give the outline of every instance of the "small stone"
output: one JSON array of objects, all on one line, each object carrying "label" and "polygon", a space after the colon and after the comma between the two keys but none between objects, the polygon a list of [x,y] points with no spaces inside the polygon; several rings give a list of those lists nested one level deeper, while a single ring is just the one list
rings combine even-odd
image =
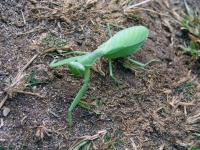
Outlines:
[{"label": "small stone", "polygon": [[3,110],[3,116],[5,117],[9,114],[10,110],[10,108],[9,107],[5,107],[4,105]]}]

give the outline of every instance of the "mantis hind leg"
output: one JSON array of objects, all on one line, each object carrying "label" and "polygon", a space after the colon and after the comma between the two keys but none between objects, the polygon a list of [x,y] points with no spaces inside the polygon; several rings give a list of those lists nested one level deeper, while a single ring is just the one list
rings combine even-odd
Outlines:
[{"label": "mantis hind leg", "polygon": [[[120,26],[116,24],[111,23],[107,23],[107,26],[106,24],[108,31],[108,33],[111,39],[112,35],[111,31],[110,26],[113,26],[119,28],[125,29],[125,27]],[[119,87],[120,87],[119,81],[113,76],[112,69],[112,62],[110,58],[109,61],[109,67],[110,77],[116,82]]]},{"label": "mantis hind leg", "polygon": [[108,30],[108,33],[111,39],[112,35],[111,31],[110,26],[113,26],[119,28],[125,29],[125,27],[120,26],[116,24],[111,23],[107,23],[106,25]]},{"label": "mantis hind leg", "polygon": [[116,82],[119,87],[120,87],[119,81],[113,76],[112,69],[112,62],[110,58],[109,61],[109,67],[110,77]]},{"label": "mantis hind leg", "polygon": [[144,67],[145,67],[151,63],[154,62],[160,62],[160,60],[159,59],[155,59],[151,60],[144,64],[129,58],[128,57],[128,61],[129,61],[134,64],[140,67],[135,67],[139,69],[146,70]]},{"label": "mantis hind leg", "polygon": [[71,132],[72,118],[72,111],[76,106],[79,102],[86,90],[88,85],[90,73],[90,67],[85,67],[86,71],[85,69],[85,75],[84,84],[80,90],[79,91],[71,105],[68,111],[68,122],[70,126],[70,130]]}]

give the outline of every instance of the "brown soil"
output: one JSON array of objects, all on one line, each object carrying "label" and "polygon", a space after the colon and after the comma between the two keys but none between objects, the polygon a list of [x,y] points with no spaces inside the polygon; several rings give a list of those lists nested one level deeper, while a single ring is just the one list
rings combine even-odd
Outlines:
[{"label": "brown soil", "polygon": [[[3,0],[0,3],[0,82],[0,100],[3,105],[0,112],[0,149],[27,149],[34,150],[74,149],[72,144],[77,145],[83,140],[89,141],[84,148],[103,150],[108,149],[126,150],[147,149],[178,149],[200,148],[199,137],[192,133],[199,133],[200,108],[200,67],[198,58],[182,51],[179,46],[188,41],[187,32],[180,30],[180,26],[174,18],[173,14],[169,10],[164,0],[148,2],[131,9],[132,5],[142,2],[138,0],[128,6],[131,0],[112,0],[108,1],[100,0],[71,0],[67,1],[57,0],[44,1],[36,0],[15,0],[11,1]],[[84,76],[74,77],[66,66],[50,69],[49,65],[53,59],[53,56],[58,55],[60,61],[72,55],[62,56],[61,54],[69,51],[80,50],[91,52],[109,38],[106,27],[107,21],[126,27],[141,25],[146,26],[150,32],[149,37],[140,50],[130,57],[144,63],[152,59],[160,59],[162,62],[156,62],[146,66],[147,72],[130,67],[126,68],[122,59],[113,60],[113,74],[120,81],[120,89],[110,77],[107,59],[101,58],[92,68],[88,88],[82,99],[86,104],[91,106],[92,110],[88,110],[80,106],[75,107],[72,113],[73,121],[71,132],[69,134],[69,126],[67,117],[68,109],[77,93],[83,84]],[[171,8],[181,15],[186,11],[182,0],[172,1],[168,3]],[[194,0],[188,4],[200,11],[199,0]],[[112,33],[120,30],[113,26]],[[8,111],[8,115],[4,114]]]}]

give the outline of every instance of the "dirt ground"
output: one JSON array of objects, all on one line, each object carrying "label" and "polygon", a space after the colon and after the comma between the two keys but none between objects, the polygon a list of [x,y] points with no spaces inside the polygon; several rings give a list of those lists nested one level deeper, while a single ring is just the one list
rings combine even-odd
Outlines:
[{"label": "dirt ground", "polygon": [[[80,149],[103,150],[109,150],[113,149],[122,150],[150,149],[155,150],[180,150],[200,148],[200,138],[193,133],[200,133],[200,59],[180,49],[180,45],[189,41],[187,32],[182,30],[169,8],[181,16],[186,11],[182,0],[173,1],[157,0],[134,6],[143,1],[119,0],[31,0],[1,0],[0,5],[0,105],[0,150],[16,150],[20,149],[35,150],[53,150],[58,149],[65,150],[69,149],[73,150],[77,145],[88,142]],[[113,60],[113,73],[120,83],[120,89],[109,75],[108,60],[104,58],[99,59],[91,69],[90,80],[88,87],[82,99],[81,99],[86,106],[90,106],[91,110],[78,106],[72,112],[73,121],[70,134],[67,115],[69,107],[77,93],[83,84],[84,76],[74,76],[66,66],[51,69],[49,65],[56,55],[60,61],[75,55],[62,56],[62,54],[71,51],[93,51],[109,38],[106,26],[108,22],[127,27],[138,25],[146,26],[149,30],[149,35],[147,40],[139,51],[129,57],[140,62],[145,63],[153,59],[158,59],[162,61],[152,63],[145,68],[148,70],[140,70],[127,65],[122,58]],[[193,9],[200,10],[199,0],[188,1],[189,6]],[[122,29],[111,27],[113,34]]]}]

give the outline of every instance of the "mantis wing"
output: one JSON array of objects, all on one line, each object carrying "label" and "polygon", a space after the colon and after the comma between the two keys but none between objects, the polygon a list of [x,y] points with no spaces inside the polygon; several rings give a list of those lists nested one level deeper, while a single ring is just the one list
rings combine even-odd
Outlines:
[{"label": "mantis wing", "polygon": [[139,50],[139,49],[143,44],[146,40],[149,32],[147,28],[143,26],[134,26],[120,31],[117,33],[111,38],[100,46],[99,45],[98,49],[102,49],[104,56],[104,57],[109,58],[114,58],[123,57],[131,54],[134,53]]}]

